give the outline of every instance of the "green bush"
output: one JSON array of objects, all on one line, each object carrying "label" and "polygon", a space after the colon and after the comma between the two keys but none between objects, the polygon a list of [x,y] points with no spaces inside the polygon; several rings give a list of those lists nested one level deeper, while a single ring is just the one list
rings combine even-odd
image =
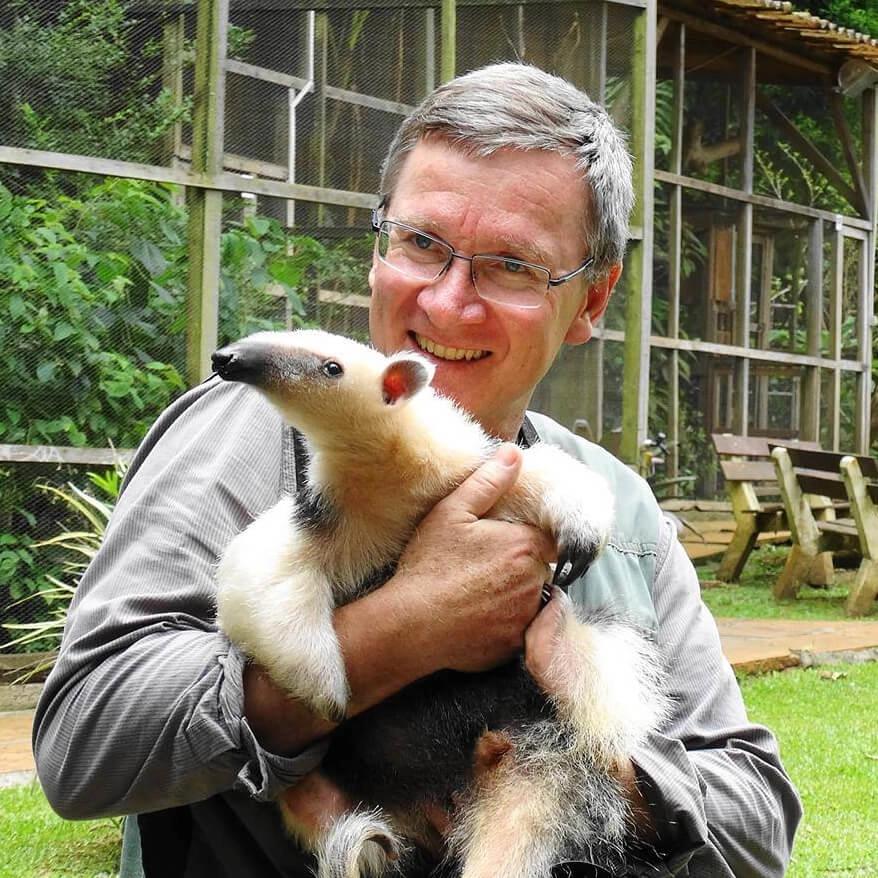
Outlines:
[{"label": "green bush", "polygon": [[0,441],[11,443],[126,446],[137,442],[152,419],[184,385],[175,363],[183,360],[184,345],[180,313],[185,280],[184,215],[156,185],[124,180],[111,180],[94,187],[83,199],[61,198],[54,205],[39,199],[15,197],[0,184],[0,327],[0,374],[4,389],[0,420]]},{"label": "green bush", "polygon": [[121,0],[71,0],[62,4],[34,4],[25,0],[15,0],[9,5],[16,14],[8,28],[0,30],[0,79],[10,86],[0,91],[0,131],[4,143],[32,148],[161,164],[162,139],[176,122],[188,118],[189,101],[176,105],[170,92],[160,89],[160,74],[153,47],[133,45],[136,20],[130,16],[130,4]]}]

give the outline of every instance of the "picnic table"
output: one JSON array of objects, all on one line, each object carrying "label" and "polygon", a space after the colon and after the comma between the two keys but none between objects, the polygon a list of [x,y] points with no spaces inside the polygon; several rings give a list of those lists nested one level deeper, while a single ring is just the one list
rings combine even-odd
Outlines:
[{"label": "picnic table", "polygon": [[[774,595],[779,598],[794,597],[802,584],[821,585],[831,583],[834,570],[832,559],[837,552],[856,553],[861,560],[846,605],[846,613],[855,617],[869,612],[878,593],[878,464],[872,457],[801,448],[774,447],[771,452],[791,534],[792,547],[785,566],[774,587]],[[814,582],[814,563],[817,558],[828,559],[829,569],[824,581]]]},{"label": "picnic table", "polygon": [[[762,436],[742,436],[726,433],[714,433],[712,439],[720,463],[735,520],[735,532],[722,557],[717,574],[718,579],[729,582],[738,581],[748,558],[761,534],[787,530],[788,526],[784,504],[781,496],[774,464],[771,457],[769,444],[818,449],[819,443],[794,440],[780,440]],[[817,561],[818,568],[824,562]],[[819,569],[813,575],[819,576]]]}]

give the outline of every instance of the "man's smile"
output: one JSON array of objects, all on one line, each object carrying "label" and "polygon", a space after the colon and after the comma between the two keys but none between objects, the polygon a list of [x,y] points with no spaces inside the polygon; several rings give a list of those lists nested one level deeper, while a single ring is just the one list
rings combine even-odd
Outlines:
[{"label": "man's smile", "polygon": [[458,348],[437,344],[430,339],[419,334],[414,334],[415,341],[420,349],[439,359],[452,361],[467,360],[479,360],[489,355],[489,351],[477,349],[470,349]]}]

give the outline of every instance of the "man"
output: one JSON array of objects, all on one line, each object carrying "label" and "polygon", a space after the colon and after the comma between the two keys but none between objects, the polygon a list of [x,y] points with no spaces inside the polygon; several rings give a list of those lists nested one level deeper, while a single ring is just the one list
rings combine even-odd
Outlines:
[{"label": "man", "polygon": [[[626,467],[544,418],[524,415],[530,396],[562,345],[587,342],[620,273],[632,200],[630,160],[607,114],[566,82],[523,64],[489,66],[441,87],[403,123],[383,167],[371,280],[371,340],[380,350],[418,349],[436,364],[435,386],[461,403],[491,432],[513,442],[556,441],[608,477],[618,496],[617,522],[605,554],[570,591],[574,601],[612,606],[653,631],[666,662],[673,712],[660,732],[618,773],[632,802],[641,841],[629,875],[778,876],[784,872],[801,809],[769,731],[749,723],[710,616],[701,604],[695,572],[645,486]],[[138,452],[103,547],[77,590],[61,653],[38,708],[34,737],[39,776],[54,807],[67,818],[138,813],[139,849],[148,876],[306,876],[308,862],[283,835],[271,798],[281,795],[318,817],[334,805],[316,770],[331,726],[282,693],[215,630],[213,565],[229,539],[290,486],[291,451],[278,416],[257,393],[212,380],[181,398],[157,423]],[[426,517],[386,586],[336,611],[335,625],[345,658],[354,715],[438,668],[483,670],[524,651],[529,671],[544,684],[564,599],[557,595],[541,612],[540,593],[557,548],[535,529],[481,518],[515,480],[520,456],[509,444]],[[399,240],[414,257],[400,258]]]}]

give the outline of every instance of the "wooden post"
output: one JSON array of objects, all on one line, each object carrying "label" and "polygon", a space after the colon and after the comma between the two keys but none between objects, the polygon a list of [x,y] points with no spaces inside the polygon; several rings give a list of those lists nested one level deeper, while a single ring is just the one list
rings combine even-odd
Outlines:
[{"label": "wooden post", "polygon": [[456,70],[456,0],[441,0],[441,22],[440,26],[441,38],[440,79],[443,83],[455,78]]},{"label": "wooden post", "polygon": [[[680,335],[680,303],[682,272],[682,241],[683,227],[682,204],[682,186],[674,184],[669,197],[669,231],[668,254],[669,263],[668,318],[667,334],[670,338],[678,339]],[[673,59],[674,88],[672,146],[670,164],[671,172],[679,176],[682,172],[684,122],[686,25],[680,22],[678,29],[677,50]],[[670,358],[670,385],[668,389],[668,422],[666,426],[671,459],[666,473],[671,479],[679,476],[680,414],[679,391],[680,379],[679,350],[673,349],[667,353]]]},{"label": "wooden post", "polygon": [[[845,239],[840,218],[836,223],[832,239],[832,255],[830,277],[829,340],[829,358],[837,362],[841,357],[841,339],[844,269],[844,259]],[[836,451],[840,450],[840,427],[841,371],[836,365],[829,370],[828,395],[826,405],[829,430],[829,449]]]},{"label": "wooden post", "polygon": [[[735,342],[739,347],[750,348],[750,312],[753,224],[753,203],[745,203],[740,208],[737,226],[737,240],[735,270]],[[742,86],[741,118],[742,164],[742,190],[748,194],[753,192],[754,172],[754,150],[756,75],[756,49],[750,48],[747,53]],[[750,369],[750,360],[746,357],[740,357],[735,366],[735,396],[733,406],[733,431],[741,435],[748,435],[749,420],[748,413]]]},{"label": "wooden post", "polygon": [[[187,192],[189,211],[188,243],[189,263],[187,325],[187,377],[190,384],[198,383],[210,374],[210,354],[217,346],[222,192],[216,189],[190,187]],[[223,161],[224,87],[225,79],[223,64],[225,58],[228,17],[228,0],[198,0],[192,151],[192,173],[209,179],[222,171]]]},{"label": "wooden post", "polygon": [[[580,407],[576,417],[587,420],[593,439],[598,442],[603,434],[604,374],[603,368],[605,348],[604,338],[599,336],[591,339],[582,349],[582,382],[578,391]],[[587,90],[593,99],[606,105],[607,27],[607,4],[602,3],[589,7],[590,23],[585,35],[587,48],[582,59],[586,66]]]},{"label": "wooden post", "polygon": [[[181,13],[168,18],[163,25],[162,88],[173,95],[175,108],[181,107],[184,96],[183,73],[184,62],[183,57],[185,37],[185,18]],[[182,144],[182,122],[178,119],[164,135],[162,149],[162,163],[169,166],[177,166]]]},{"label": "wooden post", "polygon": [[870,226],[864,248],[863,260],[866,272],[860,307],[864,308],[860,356],[864,369],[859,377],[858,399],[862,411],[857,423],[860,427],[857,451],[862,454],[867,453],[871,443],[871,366],[875,327],[875,310],[873,294],[875,280],[876,232],[878,228],[878,149],[878,88],[867,89],[863,97],[863,175],[866,199],[867,216]]},{"label": "wooden post", "polygon": [[655,36],[656,0],[648,0],[645,8],[638,16],[634,25],[632,62],[632,128],[630,144],[634,158],[634,188],[636,200],[631,223],[642,228],[642,238],[630,247],[625,267],[628,276],[625,321],[625,345],[623,371],[624,388],[632,390],[623,394],[622,433],[620,455],[624,461],[632,464],[638,461],[640,448],[646,437],[648,410],[650,338],[652,309],[653,202],[655,95]]},{"label": "wooden post", "polygon": [[[807,326],[806,341],[808,356],[821,357],[821,338],[823,322],[823,292],[822,288],[824,239],[823,232],[823,220],[812,220],[809,237],[808,274],[806,294],[806,316]],[[811,441],[818,441],[820,433],[820,401],[821,397],[820,370],[819,366],[805,366],[800,416],[802,425],[801,438]]]}]

